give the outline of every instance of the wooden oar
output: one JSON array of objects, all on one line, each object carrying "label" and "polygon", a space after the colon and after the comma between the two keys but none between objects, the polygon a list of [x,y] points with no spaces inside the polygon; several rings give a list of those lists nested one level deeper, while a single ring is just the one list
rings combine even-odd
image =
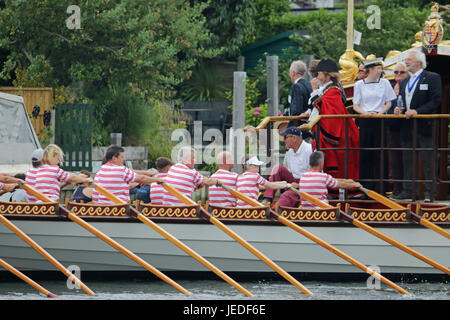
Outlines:
[{"label": "wooden oar", "polygon": [[[251,293],[215,266],[168,232],[152,221],[146,217],[136,209],[130,206],[130,211],[132,215],[151,228],[156,231],[196,260],[212,271],[221,278],[237,289],[244,294],[249,297],[251,297],[254,295]],[[120,204],[126,203],[103,187],[98,185],[94,184],[95,189],[104,196],[115,203]]]},{"label": "wooden oar", "polygon": [[[72,281],[80,288],[84,291],[91,296],[95,294],[95,293],[76,277],[73,273],[68,270],[57,260],[44,249],[10,221],[7,218],[0,214],[0,222],[4,224],[8,228],[12,231],[46,259]],[[29,185],[24,185],[24,189],[28,192]]]},{"label": "wooden oar", "polygon": [[[74,214],[66,208],[58,204],[59,206],[60,212],[68,218],[82,227],[102,240],[117,250],[149,271],[184,294],[192,294],[190,292],[155,268],[141,258],[136,255],[88,223]],[[41,193],[36,190],[30,186],[24,188],[28,193],[33,195],[40,200],[47,202],[51,202],[51,200]]]},{"label": "wooden oar", "polygon": [[[379,280],[383,282],[394,289],[403,294],[408,294],[408,291],[407,291],[362,263],[353,258],[337,248],[330,244],[289,220],[275,212],[274,210],[270,209],[271,216],[277,220],[281,223],[289,227],[303,235],[328,250],[354,265],[355,266]],[[235,197],[255,207],[260,207],[264,205],[255,200],[236,190],[230,188],[226,186],[220,186],[229,192]]]},{"label": "wooden oar", "polygon": [[[427,257],[422,254],[398,241],[387,235],[375,229],[345,213],[340,210],[340,216],[344,218],[345,221],[349,222],[358,227],[389,243],[390,244],[419,259],[428,264],[450,275],[450,270],[446,267],[439,263]],[[324,208],[331,208],[332,206],[324,202],[305,192],[301,192],[294,188],[289,188],[300,195],[304,199],[310,202],[319,207]]]},{"label": "wooden oar", "polygon": [[[276,264],[257,249],[237,234],[214,217],[208,212],[204,208],[200,207],[200,216],[204,219],[213,224],[223,231],[240,244],[261,260],[301,291],[306,294],[312,295],[312,292],[310,291],[288,273]],[[163,183],[164,188],[171,194],[176,197],[184,203],[189,205],[196,204],[193,200],[189,198],[180,192],[174,187],[166,183]]]},{"label": "wooden oar", "polygon": [[0,266],[4,267],[4,268],[12,273],[33,287],[46,296],[50,298],[56,298],[57,296],[44,288],[40,285],[24,274],[12,266],[2,259],[0,259]]},{"label": "wooden oar", "polygon": [[[360,190],[364,192],[368,196],[377,201],[392,209],[407,209],[399,204],[391,200],[372,190],[361,187]],[[411,217],[413,221],[422,225],[440,234],[449,239],[450,239],[450,232],[447,231],[428,220],[421,217],[415,213],[411,211]]]}]

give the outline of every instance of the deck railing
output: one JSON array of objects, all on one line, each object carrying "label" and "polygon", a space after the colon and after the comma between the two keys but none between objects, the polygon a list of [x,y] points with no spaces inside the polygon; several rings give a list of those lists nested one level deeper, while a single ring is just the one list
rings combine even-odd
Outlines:
[{"label": "deck railing", "polygon": [[[317,146],[317,150],[345,150],[345,178],[348,178],[348,153],[350,150],[369,151],[380,151],[380,176],[375,179],[358,179],[362,183],[372,181],[378,182],[382,194],[386,191],[385,183],[403,182],[412,183],[412,201],[418,200],[419,190],[419,184],[424,183],[431,183],[431,201],[436,200],[435,196],[438,186],[442,186],[441,198],[445,199],[447,196],[446,185],[450,183],[446,176],[447,166],[449,166],[447,154],[450,151],[448,139],[448,121],[450,114],[441,114],[419,115],[414,116],[408,120],[404,115],[369,115],[348,114],[344,115],[320,115],[314,119],[311,123],[305,124],[298,128],[302,130],[310,130],[314,132]],[[351,119],[357,119],[362,118],[379,119],[380,123],[380,136],[381,142],[380,147],[368,148],[350,148],[348,145],[348,124]],[[385,176],[385,158],[387,151],[410,151],[413,153],[412,170],[412,178],[408,180],[396,180]],[[403,119],[403,121],[413,121],[412,144],[412,148],[394,148],[386,146],[386,119]],[[320,145],[320,121],[323,119],[342,119],[346,119],[345,142],[345,147],[341,148],[322,148]],[[432,122],[432,148],[418,148],[418,119],[430,119]],[[431,179],[420,179],[418,175],[419,167],[418,151],[432,152],[432,174]],[[274,123],[292,120],[297,120],[301,119],[306,121],[308,117],[294,116],[284,116],[280,117],[266,117],[262,121],[254,130],[268,129],[267,134],[271,136]],[[270,146],[267,147],[267,156],[270,158],[272,150]],[[266,141],[270,142],[269,136]],[[441,129],[439,133],[439,126]]]}]

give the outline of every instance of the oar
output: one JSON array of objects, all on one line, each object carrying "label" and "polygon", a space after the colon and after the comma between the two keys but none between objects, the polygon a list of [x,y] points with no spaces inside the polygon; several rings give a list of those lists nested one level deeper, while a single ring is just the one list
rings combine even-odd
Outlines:
[{"label": "oar", "polygon": [[[312,292],[305,287],[288,273],[276,264],[257,249],[237,234],[214,217],[208,212],[204,208],[200,207],[200,216],[204,219],[213,224],[223,231],[240,244],[261,260],[301,291],[306,294],[312,295]],[[189,198],[180,192],[174,187],[166,183],[163,183],[164,188],[171,194],[176,197],[184,203],[189,205],[196,204],[193,200]]]},{"label": "oar", "polygon": [[[185,294],[192,294],[190,292],[171,279],[142,259],[97,229],[74,214],[66,208],[58,204],[61,212],[68,218],[79,225],[99,238],[114,248],[152,273],[157,276],[164,281],[168,283],[181,292]],[[47,202],[51,202],[51,200],[44,195],[33,188],[29,186],[23,185],[27,187],[24,188],[28,193],[33,195],[40,200]]]},{"label": "oar", "polygon": [[[212,271],[217,275],[250,298],[254,295],[251,293],[211,263],[165,230],[155,223],[146,217],[136,209],[130,206],[130,211],[132,215],[136,217],[142,222],[156,231],[196,260]],[[94,184],[95,189],[104,196],[115,203],[120,204],[126,203],[103,187],[96,184]]]},{"label": "oar", "polygon": [[[289,227],[303,235],[309,239],[315,242],[326,249],[337,255],[367,273],[380,280],[389,286],[403,294],[408,294],[408,291],[407,291],[362,263],[353,258],[337,248],[330,244],[289,220],[279,214],[273,210],[269,209],[272,217],[276,219],[281,223]],[[235,197],[241,200],[246,202],[254,207],[259,207],[264,205],[255,200],[236,190],[230,188],[226,186],[220,186],[229,192]]]},{"label": "oar", "polygon": [[[394,246],[413,256],[434,267],[450,275],[450,270],[446,267],[439,263],[427,257],[422,254],[398,241],[387,235],[375,229],[345,213],[340,210],[340,216],[344,218],[345,221],[349,222],[358,227],[389,243]],[[319,207],[324,208],[331,208],[332,206],[323,202],[311,195],[305,192],[301,192],[294,188],[289,188],[300,195],[304,199],[310,202]]]},{"label": "oar", "polygon": [[6,262],[2,259],[0,259],[0,265],[33,287],[49,298],[56,298],[57,296],[44,288],[27,276]]},{"label": "oar", "polygon": [[[79,287],[84,291],[91,296],[95,294],[95,293],[76,277],[73,273],[68,270],[57,260],[44,249],[10,221],[7,218],[0,214],[0,222],[4,224],[8,228],[12,231],[29,245],[40,254],[45,258],[59,270]],[[24,188],[27,192],[29,187],[25,183]]]},{"label": "oar", "polygon": [[[360,190],[364,192],[368,196],[377,201],[392,209],[407,209],[399,204],[391,200],[372,190],[361,187]],[[422,225],[440,234],[449,239],[450,239],[450,232],[447,231],[428,220],[421,217],[415,213],[411,211],[411,216],[413,221]]]}]

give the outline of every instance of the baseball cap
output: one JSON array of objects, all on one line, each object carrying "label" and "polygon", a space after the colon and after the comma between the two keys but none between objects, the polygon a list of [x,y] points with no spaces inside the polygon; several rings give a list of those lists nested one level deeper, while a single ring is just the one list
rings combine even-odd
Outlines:
[{"label": "baseball cap", "polygon": [[249,164],[253,165],[260,166],[264,164],[264,162],[257,160],[259,159],[255,156],[246,161],[246,165],[250,165]]},{"label": "baseball cap", "polygon": [[289,134],[297,136],[302,137],[302,133],[297,127],[293,126],[289,127],[283,132],[279,134],[284,137],[285,136]]},{"label": "baseball cap", "polygon": [[35,150],[34,150],[32,154],[32,161],[36,161],[35,162],[43,160],[42,159],[42,157],[44,150],[40,148]]}]

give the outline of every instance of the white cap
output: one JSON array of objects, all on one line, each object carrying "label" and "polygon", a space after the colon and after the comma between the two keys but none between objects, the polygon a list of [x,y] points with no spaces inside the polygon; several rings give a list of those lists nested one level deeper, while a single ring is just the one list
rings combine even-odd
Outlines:
[{"label": "white cap", "polygon": [[260,166],[264,164],[264,162],[257,160],[259,159],[255,156],[253,157],[248,160],[247,159],[246,165],[250,165],[249,164],[253,165]]}]

